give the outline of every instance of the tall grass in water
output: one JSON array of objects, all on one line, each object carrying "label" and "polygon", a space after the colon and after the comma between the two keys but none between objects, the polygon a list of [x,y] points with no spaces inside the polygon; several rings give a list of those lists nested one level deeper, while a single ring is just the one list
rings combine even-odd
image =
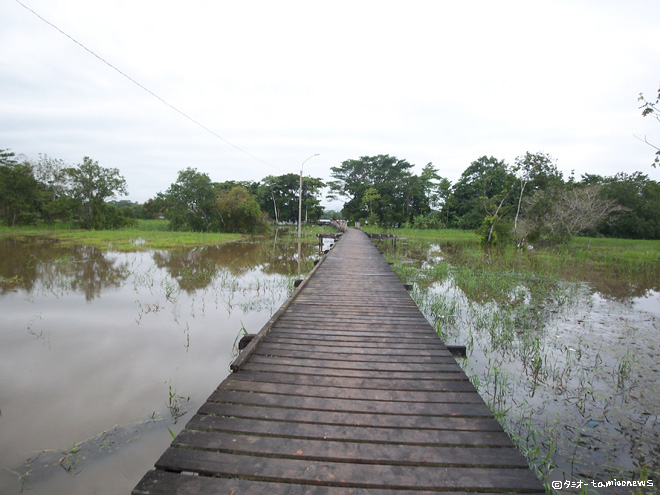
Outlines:
[{"label": "tall grass in water", "polygon": [[[660,377],[652,364],[659,354],[646,324],[646,333],[619,317],[610,334],[602,335],[601,325],[608,325],[613,316],[592,317],[592,290],[615,301],[646,293],[649,287],[657,291],[660,278],[660,243],[576,239],[567,246],[520,251],[513,248],[484,251],[474,241],[444,242],[440,238],[422,239],[408,234],[408,239],[399,242],[395,249],[388,243],[378,243],[402,281],[413,284],[413,297],[443,340],[449,343],[460,343],[468,346],[468,358],[460,360],[463,368],[536,471],[547,484],[558,475],[570,480],[589,475],[595,479],[627,479],[658,478],[660,471],[648,411],[660,409],[660,395],[648,392]],[[648,358],[640,359],[646,345]]]}]

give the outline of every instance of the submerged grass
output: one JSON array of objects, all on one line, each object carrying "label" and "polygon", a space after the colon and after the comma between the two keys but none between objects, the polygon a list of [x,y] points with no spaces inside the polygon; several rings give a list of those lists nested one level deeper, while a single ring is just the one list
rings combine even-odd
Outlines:
[{"label": "submerged grass", "polygon": [[[168,220],[140,220],[137,227],[128,229],[108,230],[89,230],[41,227],[0,227],[0,238],[38,238],[56,241],[62,247],[77,245],[84,245],[103,250],[121,251],[130,252],[134,251],[160,249],[164,250],[185,247],[211,246],[247,238],[244,234],[185,232],[178,232],[168,231]],[[313,226],[304,226],[302,242],[308,242],[315,239],[316,234],[320,233],[335,232],[333,228]],[[280,235],[285,234],[291,236],[297,235],[289,229],[280,229]]]},{"label": "submerged grass", "polygon": [[394,232],[407,240],[397,243],[375,241],[404,283],[413,283],[412,296],[444,341],[468,346],[468,358],[460,361],[467,375],[549,489],[551,481],[561,479],[577,481],[585,477],[598,480],[640,480],[660,478],[659,443],[656,412],[660,407],[660,394],[651,391],[660,378],[656,364],[658,356],[656,319],[632,311],[631,298],[660,293],[660,242],[578,238],[565,246],[520,251],[513,248],[486,251],[473,238],[448,231]]}]

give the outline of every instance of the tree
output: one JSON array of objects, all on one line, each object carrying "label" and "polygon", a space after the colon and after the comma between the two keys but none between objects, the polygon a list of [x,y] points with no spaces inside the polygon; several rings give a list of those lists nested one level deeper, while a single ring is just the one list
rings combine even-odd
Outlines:
[{"label": "tree", "polygon": [[[299,204],[300,182],[300,175],[291,173],[278,176],[267,176],[261,181],[257,190],[257,197],[261,209],[277,222],[282,221],[297,222]],[[304,218],[314,221],[321,217],[323,209],[320,205],[320,191],[325,185],[320,178],[303,177],[303,187],[302,208],[305,213]]]},{"label": "tree", "polygon": [[262,225],[261,219],[262,213],[255,196],[251,194],[245,187],[240,186],[236,186],[220,194],[216,201],[215,207],[223,227],[222,230],[226,232],[255,233]]},{"label": "tree", "polygon": [[528,201],[528,213],[524,216],[527,232],[527,238],[532,241],[539,240],[551,243],[562,242],[566,243],[571,237],[593,229],[601,222],[611,217],[611,215],[625,209],[614,201],[601,196],[602,185],[597,184],[592,184],[581,187],[561,188],[556,187],[538,190]]},{"label": "tree", "polygon": [[376,188],[373,187],[366,190],[364,196],[363,194],[362,200],[363,206],[368,208],[369,215],[373,214],[373,202],[378,200],[381,197]]},{"label": "tree", "polygon": [[215,208],[216,192],[210,178],[207,174],[199,173],[196,169],[188,168],[179,171],[177,180],[167,190],[163,196],[165,207],[165,216],[170,222],[170,229],[175,230],[189,230],[206,232],[210,230],[215,218]]},{"label": "tree", "polygon": [[[641,92],[638,99],[644,103],[639,107],[642,109],[642,116],[649,116],[653,117],[660,122],[660,89],[659,87],[657,96],[655,101],[647,101]],[[656,150],[654,163],[651,166],[656,167],[660,162],[660,148],[655,145],[650,143],[645,136],[644,142]]]},{"label": "tree", "polygon": [[71,185],[68,170],[70,168],[63,160],[50,157],[46,155],[39,155],[39,160],[33,163],[33,169],[35,177],[40,182],[40,206],[42,218],[48,223],[53,223],[57,220],[64,221],[69,221],[72,217],[72,213],[77,207],[70,195]]},{"label": "tree", "polygon": [[[480,227],[487,215],[492,216],[496,210],[500,218],[514,203],[511,193],[515,180],[506,163],[493,157],[483,156],[471,163],[454,185],[452,193],[444,206],[444,215],[452,226],[465,229],[476,229]],[[505,208],[504,212],[500,212],[501,208]],[[501,206],[498,205],[505,199]]]},{"label": "tree", "polygon": [[644,239],[660,239],[660,183],[652,180],[640,172],[636,172],[632,174],[620,173],[602,180],[602,197],[616,202],[626,209],[608,222],[601,222],[598,226],[598,233],[608,236],[625,238]]},{"label": "tree", "polygon": [[18,163],[15,158],[15,153],[8,149],[0,149],[0,165],[10,166],[15,165]]},{"label": "tree", "polygon": [[164,215],[167,206],[166,196],[162,193],[158,193],[155,198],[149,198],[146,202],[142,204],[142,209],[144,213],[144,218],[149,219],[157,219]]},{"label": "tree", "polygon": [[367,213],[363,206],[363,198],[367,190],[374,188],[381,197],[373,211],[385,225],[398,225],[408,220],[418,207],[415,203],[416,191],[416,185],[412,178],[411,170],[413,165],[408,162],[389,155],[379,155],[377,156],[363,156],[358,159],[346,160],[338,167],[332,167],[331,175],[335,180],[328,183],[330,190],[329,199],[344,198],[346,201],[342,211],[345,217],[354,220],[366,217]]},{"label": "tree", "polygon": [[39,184],[33,175],[32,167],[28,162],[18,163],[14,158],[14,153],[8,150],[0,150],[0,214],[4,223],[9,226],[32,223],[36,219],[38,211],[38,200]]},{"label": "tree", "polygon": [[114,197],[119,194],[128,195],[125,177],[121,176],[118,169],[101,167],[97,162],[88,157],[83,157],[83,163],[76,168],[66,168],[71,184],[71,196],[75,202],[77,218],[83,228],[92,229],[114,228],[121,226],[121,218],[113,214],[114,207],[107,205],[105,200]]},{"label": "tree", "polygon": [[517,228],[525,191],[527,188],[528,194],[538,190],[544,190],[550,187],[559,187],[563,185],[563,177],[550,155],[539,152],[534,154],[528,152],[523,156],[516,158],[513,170],[519,181],[519,191],[518,200],[514,224],[514,241],[517,241]]},{"label": "tree", "polygon": [[425,197],[428,201],[428,205],[431,210],[441,211],[451,192],[451,182],[447,179],[442,177],[437,173],[438,171],[432,163],[428,163],[423,169],[420,175],[420,179],[424,192]]},{"label": "tree", "polygon": [[39,160],[33,164],[33,168],[35,177],[39,182],[43,184],[45,191],[49,192],[53,200],[65,196],[68,192],[70,188],[70,177],[66,170],[69,168],[63,160],[52,158],[47,155],[39,155]]}]

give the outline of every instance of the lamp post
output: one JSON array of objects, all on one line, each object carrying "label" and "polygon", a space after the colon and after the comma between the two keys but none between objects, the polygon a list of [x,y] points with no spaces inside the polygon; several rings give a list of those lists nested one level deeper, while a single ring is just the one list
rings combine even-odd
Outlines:
[{"label": "lamp post", "polygon": [[299,204],[298,227],[298,238],[301,239],[301,228],[302,206],[302,188],[303,168],[304,164],[310,159],[314,157],[320,155],[317,153],[310,156],[302,162],[301,166],[300,179],[299,200]]}]

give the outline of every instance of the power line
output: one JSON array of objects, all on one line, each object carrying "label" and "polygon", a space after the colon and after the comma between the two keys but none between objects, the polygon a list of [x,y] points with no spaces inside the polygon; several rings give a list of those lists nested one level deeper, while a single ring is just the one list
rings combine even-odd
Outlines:
[{"label": "power line", "polygon": [[177,108],[149,89],[115,66],[52,23],[19,0],[14,0],[21,6],[33,14],[42,21],[50,26],[69,39],[83,49],[127,79],[140,88],[182,116],[222,141],[239,151],[264,164],[279,170],[285,171],[285,170],[261,159],[229,141]]}]

